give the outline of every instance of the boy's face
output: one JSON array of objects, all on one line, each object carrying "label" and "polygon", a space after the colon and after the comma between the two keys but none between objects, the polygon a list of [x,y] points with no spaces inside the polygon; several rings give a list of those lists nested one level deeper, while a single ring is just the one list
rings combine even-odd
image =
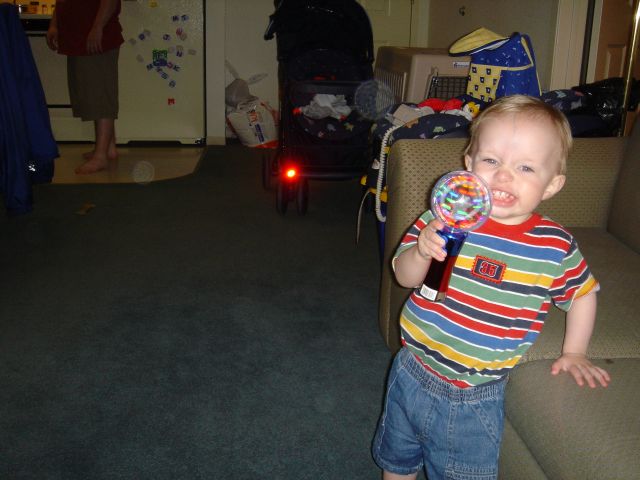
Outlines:
[{"label": "boy's face", "polygon": [[491,118],[487,118],[480,127],[475,148],[464,157],[467,168],[482,177],[491,189],[493,202],[491,218],[503,224],[516,225],[526,221],[542,200],[550,198],[564,186],[565,176],[559,173],[560,166],[561,146],[559,136],[553,129],[551,122],[545,119],[530,118],[520,114],[505,114]]}]

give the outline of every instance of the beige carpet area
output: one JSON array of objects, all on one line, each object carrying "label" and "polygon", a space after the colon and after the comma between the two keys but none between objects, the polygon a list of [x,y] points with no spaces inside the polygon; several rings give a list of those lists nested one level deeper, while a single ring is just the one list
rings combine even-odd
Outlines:
[{"label": "beige carpet area", "polygon": [[59,184],[100,183],[138,183],[142,184],[184,176],[193,173],[197,166],[204,151],[203,147],[188,146],[134,147],[118,147],[119,159],[111,163],[110,169],[88,175],[78,175],[73,171],[84,162],[82,155],[92,149],[93,144],[58,144],[60,157],[55,160],[55,172],[52,183]]}]

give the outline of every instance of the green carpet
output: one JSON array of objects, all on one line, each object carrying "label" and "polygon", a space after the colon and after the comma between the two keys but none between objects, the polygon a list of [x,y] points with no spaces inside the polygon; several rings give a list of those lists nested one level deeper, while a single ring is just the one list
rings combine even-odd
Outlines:
[{"label": "green carpet", "polygon": [[[358,181],[312,182],[308,215],[298,216],[293,208],[285,217],[276,214],[274,194],[261,188],[259,156],[248,148],[211,146],[195,175],[146,185],[45,185],[34,188],[34,213],[0,220],[0,479],[371,479],[380,477],[369,450],[383,395],[384,379],[390,356],[379,335],[377,324],[378,254],[375,224],[371,214],[364,218],[360,243],[355,245],[356,218],[360,192]],[[97,206],[85,215],[75,214],[86,202]]]}]

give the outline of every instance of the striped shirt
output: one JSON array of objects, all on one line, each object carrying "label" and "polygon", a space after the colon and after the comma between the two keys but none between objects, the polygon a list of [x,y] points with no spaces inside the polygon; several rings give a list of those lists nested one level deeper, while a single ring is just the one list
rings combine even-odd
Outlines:
[{"label": "striped shirt", "polygon": [[[400,319],[402,341],[432,373],[457,386],[464,388],[499,379],[507,374],[536,340],[552,303],[564,311],[568,311],[574,299],[599,289],[599,285],[591,274],[574,238],[562,227],[548,218],[535,214],[521,225],[503,225],[490,219],[479,229],[469,233],[453,267],[445,300],[438,302],[430,301],[422,295],[419,287],[414,290],[405,304]],[[434,216],[428,211],[423,214],[404,236],[396,252],[394,260],[404,251],[416,244],[419,233]]]}]

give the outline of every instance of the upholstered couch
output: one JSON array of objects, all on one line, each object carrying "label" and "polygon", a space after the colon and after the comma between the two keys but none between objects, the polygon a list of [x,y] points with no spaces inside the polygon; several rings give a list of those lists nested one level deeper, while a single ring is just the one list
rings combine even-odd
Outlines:
[{"label": "upholstered couch", "polygon": [[[640,124],[630,138],[577,138],[569,159],[567,184],[557,196],[541,205],[539,211],[560,222],[573,233],[594,274],[601,283],[598,304],[597,322],[588,353],[595,363],[611,372],[612,381],[607,389],[579,387],[569,375],[551,376],[550,364],[560,354],[564,331],[564,314],[554,307],[538,340],[510,375],[505,402],[506,421],[500,464],[500,478],[512,480],[615,480],[640,479]],[[393,145],[388,162],[388,202],[384,259],[380,293],[379,326],[385,341],[393,352],[399,348],[398,314],[410,291],[396,284],[391,271],[389,259],[406,229],[427,206],[428,193],[436,180],[445,172],[462,168],[463,139],[401,140]]]}]

